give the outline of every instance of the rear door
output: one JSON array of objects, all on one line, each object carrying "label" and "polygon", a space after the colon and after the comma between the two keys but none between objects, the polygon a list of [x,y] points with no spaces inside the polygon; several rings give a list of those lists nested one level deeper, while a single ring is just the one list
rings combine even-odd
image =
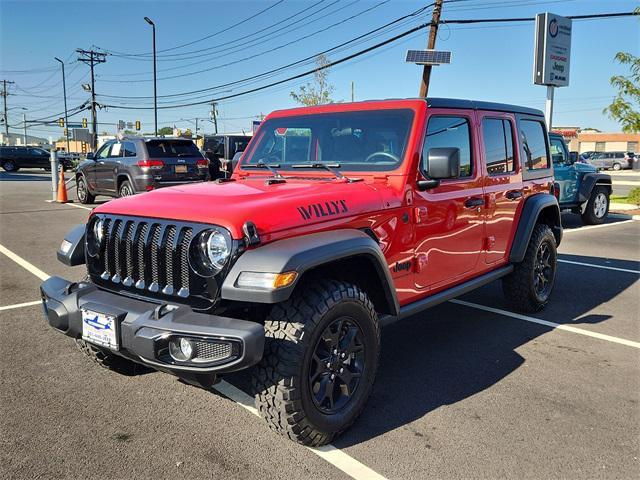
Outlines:
[{"label": "rear door", "polygon": [[161,182],[183,182],[194,181],[202,179],[202,173],[200,168],[198,168],[197,161],[203,159],[202,155],[193,141],[180,139],[154,139],[146,142],[148,156],[149,160],[159,160],[163,162],[162,168],[154,171],[156,178]]},{"label": "rear door", "polygon": [[483,224],[484,210],[483,178],[477,146],[477,132],[473,127],[475,123],[475,112],[455,109],[430,109],[420,167],[426,178],[428,153],[431,148],[458,148],[460,152],[460,168],[458,178],[443,180],[438,187],[425,191],[414,191],[415,259],[415,287],[420,291],[438,291],[468,276],[476,267],[481,254],[484,228]]},{"label": "rear door", "polygon": [[479,112],[480,127],[482,132],[482,153],[484,173],[483,183],[485,199],[485,262],[490,264],[504,260],[515,229],[515,216],[523,200],[523,186],[521,169],[516,157],[516,133],[515,119],[513,114],[493,112]]}]

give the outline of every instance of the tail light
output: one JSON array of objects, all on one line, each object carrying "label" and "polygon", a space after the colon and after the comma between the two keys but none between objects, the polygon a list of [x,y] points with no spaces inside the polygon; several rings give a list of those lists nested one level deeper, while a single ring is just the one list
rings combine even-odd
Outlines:
[{"label": "tail light", "polygon": [[200,159],[196,161],[196,165],[198,169],[205,169],[209,167],[209,161],[205,159]]},{"label": "tail light", "polygon": [[155,169],[153,170],[162,169],[164,166],[164,162],[161,160],[148,159],[144,160],[139,160],[137,163],[138,166],[142,168],[146,168]]},{"label": "tail light", "polygon": [[560,185],[556,182],[555,182],[551,184],[551,189],[550,187],[551,192],[549,193],[552,193],[559,202],[560,196]]}]

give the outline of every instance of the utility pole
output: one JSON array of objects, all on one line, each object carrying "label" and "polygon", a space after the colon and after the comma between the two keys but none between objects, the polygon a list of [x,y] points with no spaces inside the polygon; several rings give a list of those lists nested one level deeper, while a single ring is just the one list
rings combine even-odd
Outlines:
[{"label": "utility pole", "polygon": [[351,81],[351,102],[353,102],[355,101],[354,86],[354,81]]},{"label": "utility pole", "polygon": [[[435,4],[433,10],[431,24],[429,33],[427,49],[434,49],[436,41],[438,28],[442,9],[443,0],[435,0]],[[427,97],[430,80],[432,65],[424,65],[422,78],[419,95],[422,99]]]},{"label": "utility pole", "polygon": [[3,89],[2,94],[4,101],[4,112],[5,134],[6,136],[5,141],[8,146],[9,142],[8,118],[7,99],[8,93],[7,88],[7,84],[11,84],[16,83],[11,81],[3,80]]},{"label": "utility pole", "polygon": [[27,126],[26,113],[23,112],[23,126],[24,130],[23,135],[23,142],[26,147],[27,143]]},{"label": "utility pole", "polygon": [[214,126],[214,133],[217,134],[218,132],[217,118],[216,103],[214,102],[211,103],[212,107],[211,114],[213,120]]},{"label": "utility pole", "polygon": [[60,59],[54,56],[54,59],[60,63],[62,68],[63,92],[64,98],[65,120],[65,127],[66,135],[65,133],[66,143],[66,148],[67,154],[70,153],[69,134],[68,116],[67,103],[66,88],[65,71],[65,67],[64,62]]},{"label": "utility pole", "polygon": [[195,137],[197,141],[198,133],[198,120],[199,120],[197,116],[195,119]]},{"label": "utility pole", "polygon": [[92,149],[95,153],[97,146],[97,116],[95,95],[95,85],[94,66],[98,64],[106,62],[106,54],[91,50],[89,51],[81,49],[76,49],[76,51],[80,56],[78,60],[90,66],[91,78],[91,99],[92,121]]},{"label": "utility pole", "polygon": [[157,83],[156,60],[156,27],[154,22],[148,17],[144,17],[145,21],[152,26],[152,36],[153,58],[153,63],[154,101],[154,119],[155,135],[157,138],[158,132],[157,109]]}]

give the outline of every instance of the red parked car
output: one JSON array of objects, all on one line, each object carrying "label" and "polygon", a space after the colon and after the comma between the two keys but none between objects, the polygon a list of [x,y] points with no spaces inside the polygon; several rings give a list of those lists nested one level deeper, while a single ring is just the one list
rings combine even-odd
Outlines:
[{"label": "red parked car", "polygon": [[517,310],[536,311],[544,307],[552,293],[556,269],[556,248],[562,237],[559,208],[555,195],[549,143],[542,112],[518,106],[448,99],[413,99],[329,105],[272,112],[261,125],[230,180],[161,189],[97,206],[85,226],[79,226],[64,239],[57,256],[67,265],[87,264],[88,280],[76,283],[53,276],[40,287],[49,325],[76,339],[81,349],[105,367],[123,359],[175,374],[193,383],[207,384],[226,372],[252,367],[257,408],[273,429],[305,445],[323,445],[347,428],[361,414],[373,384],[379,358],[381,326],[409,316],[500,278],[507,298]]}]

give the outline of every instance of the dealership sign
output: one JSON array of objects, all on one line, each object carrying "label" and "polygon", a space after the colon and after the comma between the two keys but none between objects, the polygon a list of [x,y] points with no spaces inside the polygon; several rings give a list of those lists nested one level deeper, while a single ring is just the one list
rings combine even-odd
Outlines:
[{"label": "dealership sign", "polygon": [[549,13],[536,14],[534,61],[533,79],[534,84],[552,86],[567,86],[569,82],[569,76],[571,41],[572,21],[570,19]]}]

